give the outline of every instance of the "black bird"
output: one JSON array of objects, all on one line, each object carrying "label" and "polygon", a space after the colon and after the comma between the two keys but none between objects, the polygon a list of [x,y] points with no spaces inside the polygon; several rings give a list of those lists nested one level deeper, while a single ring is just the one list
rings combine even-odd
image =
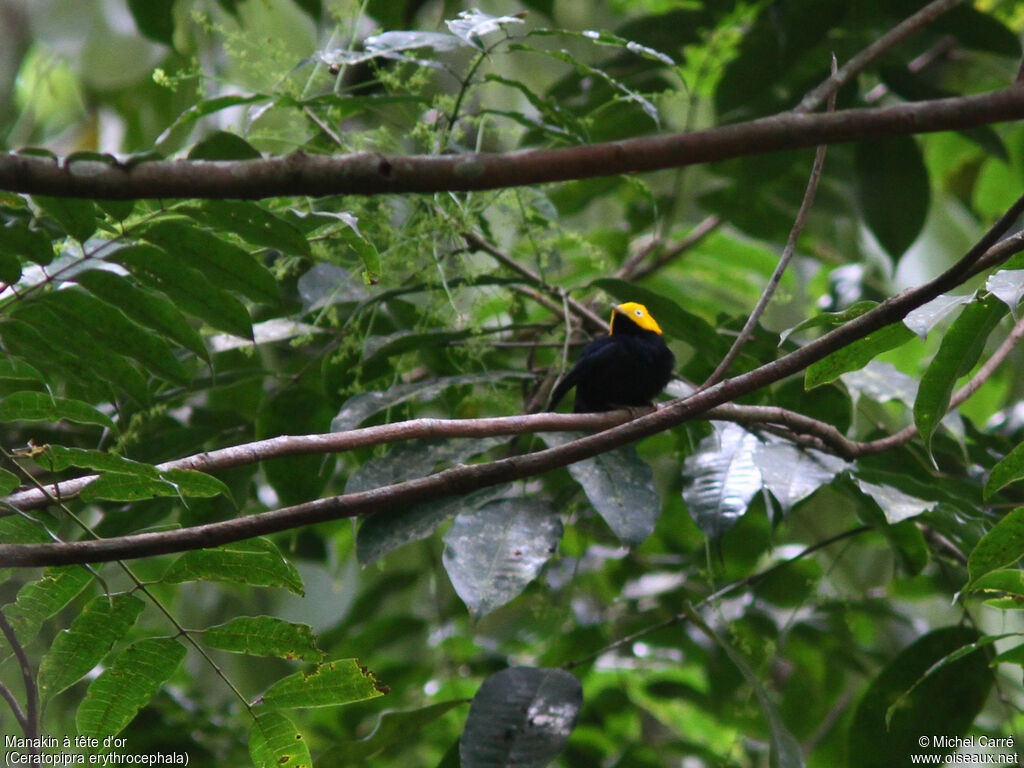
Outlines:
[{"label": "black bird", "polygon": [[550,407],[553,411],[570,388],[576,387],[574,413],[609,411],[618,408],[648,405],[670,380],[675,360],[662,335],[661,329],[642,303],[628,302],[613,307],[609,335],[597,338],[584,347],[575,365],[554,390]]}]

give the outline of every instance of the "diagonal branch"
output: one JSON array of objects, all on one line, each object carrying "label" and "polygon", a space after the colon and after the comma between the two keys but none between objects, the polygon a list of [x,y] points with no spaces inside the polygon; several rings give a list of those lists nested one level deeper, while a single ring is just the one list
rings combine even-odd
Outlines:
[{"label": "diagonal branch", "polygon": [[407,156],[366,153],[338,156],[313,156],[298,152],[282,157],[241,161],[205,161],[183,160],[122,164],[113,158],[107,163],[90,159],[62,160],[15,153],[0,154],[0,189],[17,192],[98,199],[186,198],[225,198],[258,199],[278,196],[356,194],[394,194],[493,189],[673,168],[743,156],[868,139],[970,128],[1024,117],[1024,88],[1017,85],[983,94],[821,114],[786,113],[703,131],[638,138],[583,146],[502,153],[473,153],[437,156]]},{"label": "diagonal branch", "polygon": [[930,3],[888,31],[853,57],[820,85],[805,95],[794,111],[800,113],[809,113],[815,111],[825,104],[829,97],[834,95],[860,72],[873,61],[945,12],[960,4],[964,0],[935,0]]}]

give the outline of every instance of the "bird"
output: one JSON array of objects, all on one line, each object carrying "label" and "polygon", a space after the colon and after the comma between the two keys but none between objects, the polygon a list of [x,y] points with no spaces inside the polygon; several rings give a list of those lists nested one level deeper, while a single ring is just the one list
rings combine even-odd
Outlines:
[{"label": "bird", "polygon": [[576,387],[574,413],[596,412],[649,405],[654,397],[661,392],[671,378],[675,360],[663,337],[661,328],[643,304],[627,302],[613,306],[608,335],[595,338],[584,347],[575,364],[554,390],[550,407],[552,411],[572,387]]}]

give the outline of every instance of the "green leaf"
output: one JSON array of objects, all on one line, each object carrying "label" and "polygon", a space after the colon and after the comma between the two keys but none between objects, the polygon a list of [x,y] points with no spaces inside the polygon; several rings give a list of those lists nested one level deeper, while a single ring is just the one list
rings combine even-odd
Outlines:
[{"label": "green leaf", "polygon": [[262,156],[260,152],[237,134],[223,131],[217,131],[195,144],[188,153],[188,158],[195,160],[241,160],[260,159]]},{"label": "green leaf", "polygon": [[107,472],[81,490],[79,497],[82,501],[104,500],[119,501],[135,501],[160,497],[186,497],[209,498],[221,495],[231,498],[230,490],[223,482],[211,476],[196,470],[182,469],[160,471],[156,477],[144,473],[134,472],[127,474],[119,470]]},{"label": "green leaf", "polygon": [[137,27],[144,36],[156,42],[169,46],[173,45],[174,23],[173,7],[176,0],[128,0],[128,6]]},{"label": "green leaf", "polygon": [[1019,443],[1015,448],[994,466],[993,466],[984,486],[984,497],[986,501],[997,492],[1008,485],[1024,477],[1024,443]]},{"label": "green leaf", "polygon": [[108,652],[113,644],[125,636],[142,611],[144,603],[138,598],[126,592],[110,596],[100,595],[92,599],[68,629],[58,634],[51,648],[40,664],[39,675],[39,692],[42,699],[48,699],[75,683],[99,663]]},{"label": "green leaf", "polygon": [[160,471],[155,466],[135,461],[104,451],[91,449],[69,448],[57,445],[47,445],[44,454],[34,457],[35,462],[45,469],[52,472],[60,472],[72,466],[90,469],[99,472],[111,472],[136,475],[153,478],[159,477]]},{"label": "green leaf", "polygon": [[187,552],[172,563],[160,580],[166,583],[179,583],[188,581],[205,580],[233,582],[257,586],[270,586],[283,587],[301,596],[304,592],[302,580],[294,566],[282,557],[277,547],[269,539],[257,538],[216,548]]},{"label": "green leaf", "polygon": [[39,265],[44,266],[50,264],[54,256],[51,239],[43,230],[30,228],[27,222],[13,220],[6,223],[0,231],[0,252],[9,257],[24,257]]},{"label": "green leaf", "polygon": [[15,306],[16,317],[31,328],[13,327],[5,332],[5,341],[13,332],[12,349],[21,354],[25,345],[40,336],[46,339],[36,346],[28,357],[37,362],[50,358],[56,361],[58,368],[67,378],[109,383],[103,390],[109,397],[123,390],[141,404],[147,404],[149,394],[146,380],[138,369],[130,360],[100,341],[84,326],[65,317],[61,317],[48,306],[46,301],[36,301]]},{"label": "green leaf", "polygon": [[116,306],[133,320],[176,342],[202,359],[209,360],[209,354],[200,336],[173,303],[152,292],[143,292],[123,277],[107,270],[89,270],[75,275],[74,280],[96,297]]},{"label": "green leaf", "polygon": [[900,346],[914,338],[914,334],[902,324],[898,323],[884,327],[854,342],[843,347],[809,366],[806,371],[804,385],[807,390],[832,382],[844,373],[859,370],[879,354]]},{"label": "green leaf", "polygon": [[969,588],[973,591],[999,591],[1006,592],[1024,597],[1024,571],[1017,569],[1001,569],[989,572],[972,581]]},{"label": "green leaf", "polygon": [[76,724],[80,735],[100,738],[119,733],[129,724],[179,666],[186,654],[186,649],[173,637],[143,639],[132,644],[114,658],[113,662],[90,684],[86,696],[77,709]]},{"label": "green leaf", "polygon": [[254,202],[246,201],[206,200],[199,205],[177,209],[209,227],[233,232],[251,244],[276,249],[284,253],[310,257],[311,253],[309,244],[304,235],[293,225]]},{"label": "green leaf", "polygon": [[830,330],[866,313],[878,305],[878,302],[865,300],[854,303],[841,312],[823,313],[813,316],[790,328],[783,331],[780,335],[780,344],[786,340],[791,335],[800,331],[818,327],[825,328]]},{"label": "green leaf", "polygon": [[[358,530],[356,548],[359,563],[366,565],[410,542],[426,538],[447,518],[466,510],[476,509],[508,491],[502,487],[487,489],[456,498],[443,499],[384,510],[364,518]],[[345,494],[367,491],[433,473],[438,466],[464,464],[474,457],[508,441],[506,437],[496,437],[471,440],[417,440],[398,444],[384,456],[370,459],[358,468],[349,478],[345,486]]]},{"label": "green leaf", "polygon": [[[891,768],[894,756],[937,752],[944,755],[953,748],[936,750],[920,741],[929,735],[959,736],[966,731],[983,705],[993,682],[992,674],[984,654],[972,653],[940,668],[922,681],[928,670],[948,655],[978,641],[980,635],[972,628],[961,626],[941,628],[924,635],[890,660],[872,682],[857,706],[847,737],[848,764],[864,768]],[[899,707],[891,713],[887,727],[886,716],[891,706],[900,700]]]},{"label": "green leaf", "polygon": [[102,211],[112,218],[119,221],[125,221],[135,210],[135,200],[96,200],[95,202]]},{"label": "green leaf", "polygon": [[378,697],[388,692],[387,688],[379,683],[373,673],[359,664],[357,659],[351,658],[322,663],[311,673],[296,673],[280,680],[269,688],[260,698],[258,703],[275,708],[306,708],[336,706]]},{"label": "green leaf", "polygon": [[[0,283],[9,285],[16,283],[19,279],[22,273],[20,261],[16,255],[0,250]],[[0,230],[0,237],[3,236],[2,230]]]},{"label": "green leaf", "polygon": [[968,567],[969,579],[966,588],[973,588],[974,583],[986,574],[1016,562],[1024,553],[1024,507],[1020,507],[1009,512],[989,531],[980,539],[968,557]]},{"label": "green leaf", "polygon": [[266,712],[258,715],[249,730],[249,745],[250,755],[256,768],[312,768],[313,765],[308,746],[302,736],[287,717],[279,712]]},{"label": "green leaf", "polygon": [[40,371],[33,366],[25,362],[9,356],[0,357],[0,380],[15,381],[27,381],[44,382],[45,378]]},{"label": "green leaf", "polygon": [[116,432],[117,428],[111,419],[87,403],[77,400],[55,397],[39,392],[24,391],[9,395],[0,400],[0,423],[15,421],[42,421],[55,422],[61,420],[66,420],[78,423],[99,425]]},{"label": "green leaf", "polygon": [[466,704],[465,700],[456,699],[437,703],[413,710],[383,712],[376,726],[369,736],[358,741],[342,742],[328,750],[318,757],[325,765],[350,766],[369,759],[392,745],[409,743],[410,737],[454,708]]},{"label": "green leaf", "polygon": [[583,701],[583,691],[579,680],[567,671],[559,669],[527,667],[513,667],[497,672],[484,681],[473,698],[460,741],[459,750],[461,765],[467,768],[488,768],[492,766],[546,766],[560,754],[575,726]]},{"label": "green leaf", "polygon": [[199,270],[187,266],[160,249],[149,245],[135,245],[118,250],[109,258],[125,267],[137,278],[145,281],[162,291],[175,303],[185,311],[201,319],[214,328],[245,338],[252,339],[253,335],[250,317],[244,305],[233,295],[210,284]]},{"label": "green leaf", "polygon": [[762,486],[761,475],[754,462],[754,454],[759,442],[755,435],[734,424],[713,423],[716,432],[700,441],[697,452],[685,459],[683,467],[684,486],[682,495],[690,515],[699,528],[711,539],[719,539],[745,514],[750,502]]},{"label": "green leaf", "polygon": [[673,300],[644,287],[615,278],[600,278],[590,284],[607,292],[620,302],[635,301],[645,305],[665,333],[667,337],[680,340],[692,346],[705,360],[716,365],[728,351],[730,344],[718,332],[714,327],[702,318],[684,309]]},{"label": "green leaf", "polygon": [[544,565],[555,553],[562,534],[561,518],[547,502],[532,498],[510,498],[492,502],[477,510],[466,511],[457,516],[445,536],[443,563],[456,592],[477,619],[512,600],[537,576]]},{"label": "green leaf", "polygon": [[[638,455],[633,445],[620,448],[568,466],[569,473],[583,489],[589,501],[625,546],[638,546],[652,534],[661,513],[661,500],[655,490],[653,471]],[[541,437],[550,446],[562,446],[581,435],[573,433],[547,433]]]},{"label": "green leaf", "polygon": [[275,304],[280,300],[280,292],[276,281],[271,273],[244,250],[208,232],[182,220],[160,220],[145,229],[144,237],[184,264],[198,270],[216,286],[222,289],[241,293],[255,302]]},{"label": "green leaf", "polygon": [[914,420],[925,446],[929,448],[933,433],[948,410],[950,401],[957,379],[969,373],[981,356],[989,335],[1007,311],[1006,305],[992,295],[984,300],[967,305],[946,333],[935,356],[922,377],[914,405]]},{"label": "green leaf", "polygon": [[157,146],[163,144],[171,135],[174,131],[184,126],[189,125],[204,117],[217,112],[237,106],[241,106],[268,100],[268,96],[264,94],[254,94],[245,96],[238,94],[232,94],[203,100],[187,108],[153,143]]},{"label": "green leaf", "polygon": [[7,470],[0,469],[0,496],[6,495],[11,493],[19,486],[20,482],[18,476]]},{"label": "green leaf", "polygon": [[893,525],[920,515],[935,508],[937,502],[929,500],[924,500],[905,493],[898,489],[887,485],[871,483],[857,477],[856,482],[861,491],[874,500],[881,509],[888,523]]},{"label": "green leaf", "polygon": [[21,643],[25,645],[34,639],[45,620],[54,615],[76,596],[91,582],[93,575],[87,568],[77,565],[47,568],[40,580],[25,584],[18,592],[15,602],[3,606],[3,612]]},{"label": "green leaf", "polygon": [[858,142],[855,146],[855,180],[858,200],[867,224],[878,241],[895,260],[899,259],[920,233],[924,225],[930,202],[930,186],[928,174],[919,145],[912,136],[899,137]]},{"label": "green leaf", "polygon": [[96,339],[114,352],[131,357],[139,362],[144,369],[175,383],[186,383],[189,378],[182,363],[176,358],[173,351],[161,337],[145,329],[130,319],[114,306],[79,289],[67,289],[48,294],[44,304],[69,324],[76,324],[89,330]]},{"label": "green leaf", "polygon": [[[318,434],[326,432],[330,428],[331,417],[330,406],[321,393],[307,387],[293,386],[288,398],[272,398],[262,409],[256,423],[256,436],[270,438],[285,434]],[[277,458],[262,465],[266,479],[284,505],[298,504],[320,496],[332,476],[336,461],[334,455],[308,455]]]},{"label": "green leaf", "polygon": [[226,623],[205,629],[200,637],[207,646],[221,650],[251,655],[295,659],[317,663],[322,662],[326,654],[317,647],[317,639],[308,625],[296,624],[271,616],[240,616]]},{"label": "green leaf", "polygon": [[94,203],[89,200],[78,198],[60,198],[35,195],[32,199],[39,207],[55,221],[61,229],[73,238],[83,243],[96,231],[98,214]]}]

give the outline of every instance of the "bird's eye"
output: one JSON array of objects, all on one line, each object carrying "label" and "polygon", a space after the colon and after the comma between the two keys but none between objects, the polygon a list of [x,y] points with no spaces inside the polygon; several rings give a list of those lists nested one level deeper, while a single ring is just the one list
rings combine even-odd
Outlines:
[{"label": "bird's eye", "polygon": [[643,315],[643,311],[639,309],[635,309],[637,310],[634,310],[634,314],[638,317],[642,317]]}]

